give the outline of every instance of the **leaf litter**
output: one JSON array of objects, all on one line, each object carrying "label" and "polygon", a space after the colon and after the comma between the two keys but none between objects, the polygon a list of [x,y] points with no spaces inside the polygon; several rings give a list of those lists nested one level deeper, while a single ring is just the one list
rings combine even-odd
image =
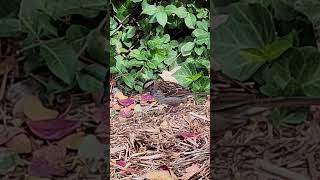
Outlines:
[{"label": "leaf litter", "polygon": [[[145,178],[154,180],[197,179],[201,178],[205,179],[209,179],[209,142],[210,122],[208,121],[209,115],[209,102],[202,104],[197,104],[192,98],[183,106],[176,107],[176,113],[169,113],[158,104],[150,94],[146,93],[133,95],[124,97],[119,91],[114,91],[111,101],[112,105],[110,111],[116,111],[116,115],[111,118],[110,150],[111,158],[111,179],[141,179]],[[130,108],[120,104],[118,100],[120,95],[124,99],[135,99],[134,109],[140,110],[131,112]],[[190,112],[197,115],[199,116],[191,116]],[[123,115],[130,112],[130,116]],[[119,105],[116,110],[115,104]]]}]

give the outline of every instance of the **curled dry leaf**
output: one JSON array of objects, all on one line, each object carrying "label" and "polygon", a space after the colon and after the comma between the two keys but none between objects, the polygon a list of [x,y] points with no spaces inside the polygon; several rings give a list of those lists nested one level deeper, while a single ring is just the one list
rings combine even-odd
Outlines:
[{"label": "curled dry leaf", "polygon": [[155,100],[153,96],[149,93],[145,93],[140,96],[140,101],[147,102],[154,101]]},{"label": "curled dry leaf", "polygon": [[148,172],[145,176],[146,179],[151,180],[175,180],[171,175],[169,172],[170,171],[158,170],[155,170]]},{"label": "curled dry leaf", "polygon": [[125,167],[126,166],[126,162],[123,160],[116,160],[116,164],[122,167]]},{"label": "curled dry leaf", "polygon": [[15,152],[19,154],[24,153],[30,153],[32,150],[32,144],[29,138],[24,134],[20,134],[15,136],[5,144],[10,149],[11,149]]},{"label": "curled dry leaf", "polygon": [[114,96],[115,99],[122,100],[127,99],[129,98],[122,93],[123,92],[117,91]]},{"label": "curled dry leaf", "polygon": [[26,116],[31,120],[35,121],[52,119],[57,117],[59,113],[58,111],[45,108],[42,104],[40,100],[37,96],[27,96],[23,98],[23,111]]},{"label": "curled dry leaf", "polygon": [[72,134],[64,138],[58,142],[58,144],[66,148],[74,150],[78,150],[80,145],[82,142],[85,136],[83,133],[74,133],[76,134]]},{"label": "curled dry leaf", "polygon": [[118,100],[119,104],[125,107],[129,107],[130,105],[134,104],[134,99],[130,98],[126,98],[128,99],[120,99]]},{"label": "curled dry leaf", "polygon": [[1,125],[0,126],[0,145],[4,144],[11,140],[14,137],[25,132],[23,129],[15,127],[5,127]]},{"label": "curled dry leaf", "polygon": [[119,115],[120,117],[125,118],[131,117],[133,114],[132,110],[129,108],[124,108],[120,110]]},{"label": "curled dry leaf", "polygon": [[160,74],[159,75],[164,81],[168,81],[176,83],[179,83],[173,75],[177,70],[181,68],[181,66],[177,66],[170,71],[164,71]]},{"label": "curled dry leaf", "polygon": [[30,161],[32,162],[31,163],[28,169],[28,174],[32,176],[48,177],[50,178],[54,176],[65,176],[67,172],[65,168],[64,167],[56,166],[52,163],[45,160],[38,159],[34,159]]},{"label": "curled dry leaf", "polygon": [[176,136],[178,138],[190,138],[198,136],[194,133],[186,132],[180,132],[182,133],[177,133]]},{"label": "curled dry leaf", "polygon": [[116,103],[112,105],[112,109],[115,110],[121,110],[123,108],[117,103]]},{"label": "curled dry leaf", "polygon": [[41,121],[26,121],[27,125],[34,134],[43,139],[52,140],[56,140],[60,139],[65,136],[68,135],[80,127],[81,123],[78,121],[70,120],[66,120],[62,118],[58,118],[58,119],[45,120]]},{"label": "curled dry leaf", "polygon": [[192,164],[190,167],[186,168],[185,172],[186,171],[187,172],[183,175],[184,176],[180,178],[183,180],[189,180],[191,177],[200,172],[201,169],[200,168],[198,164]]}]

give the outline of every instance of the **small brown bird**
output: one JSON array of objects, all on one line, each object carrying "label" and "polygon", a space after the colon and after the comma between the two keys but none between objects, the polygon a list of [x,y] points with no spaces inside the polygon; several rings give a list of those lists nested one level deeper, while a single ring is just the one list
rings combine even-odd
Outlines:
[{"label": "small brown bird", "polygon": [[176,83],[168,81],[158,80],[148,80],[144,85],[144,89],[145,89],[151,93],[160,104],[166,104],[172,106],[177,106],[187,101],[187,97],[189,96],[196,95],[207,95],[210,93],[194,93],[189,89],[182,86]]}]

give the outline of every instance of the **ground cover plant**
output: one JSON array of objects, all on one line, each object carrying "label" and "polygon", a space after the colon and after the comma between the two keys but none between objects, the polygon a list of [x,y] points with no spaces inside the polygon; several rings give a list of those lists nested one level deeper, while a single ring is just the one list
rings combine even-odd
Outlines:
[{"label": "ground cover plant", "polygon": [[[215,8],[214,12],[220,20],[220,25],[214,29],[212,33],[213,43],[212,49],[213,55],[213,61],[219,64],[223,72],[230,77],[242,81],[255,81],[260,92],[267,96],[319,96],[319,90],[320,84],[319,77],[319,65],[320,53],[318,47],[319,7],[319,3],[313,0],[307,1],[288,1],[284,0],[276,1],[271,0],[267,1],[242,0],[233,2],[214,1]],[[275,109],[274,114],[274,124],[277,125],[289,123],[300,124],[306,117],[306,113],[305,109],[295,110],[291,110],[287,109]]]},{"label": "ground cover plant", "polygon": [[[143,91],[143,83],[148,80],[159,78],[159,74],[163,75],[163,71],[169,71],[178,83],[186,87],[190,87],[195,91],[209,91],[209,50],[210,46],[209,35],[209,13],[207,1],[153,1],[125,0],[111,3],[113,11],[110,18],[111,54],[111,71],[120,86],[122,84],[127,91]],[[170,77],[164,77],[165,80]]]},{"label": "ground cover plant", "polygon": [[106,165],[102,165],[106,144],[106,117],[101,116],[106,108],[99,106],[104,87],[103,86],[107,70],[108,54],[106,50],[107,40],[106,36],[108,21],[107,11],[109,2],[105,0],[87,1],[66,1],[36,0],[32,1],[24,0],[5,0],[0,3],[1,10],[0,15],[0,54],[1,98],[0,109],[1,113],[0,136],[0,179],[88,179],[93,178],[98,180],[105,171]]}]

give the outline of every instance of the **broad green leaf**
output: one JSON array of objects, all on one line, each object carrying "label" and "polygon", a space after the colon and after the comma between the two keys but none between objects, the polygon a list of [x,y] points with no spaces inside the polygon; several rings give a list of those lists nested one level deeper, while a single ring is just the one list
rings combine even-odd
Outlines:
[{"label": "broad green leaf", "polygon": [[278,96],[281,95],[288,95],[292,96],[297,95],[304,95],[309,96],[316,97],[320,96],[320,53],[318,49],[313,47],[305,47],[301,48],[292,48],[287,51],[268,68],[265,68],[263,74],[264,85],[261,87],[261,91],[265,94],[273,94],[276,92]]},{"label": "broad green leaf", "polygon": [[179,83],[180,84],[185,87],[189,86],[193,81],[190,77],[191,77],[197,74],[196,68],[194,64],[190,63],[183,63],[180,69],[177,70],[173,75],[173,76]]},{"label": "broad green leaf", "polygon": [[64,41],[60,40],[56,40],[51,42],[47,44],[42,44],[40,47],[40,55],[45,61],[47,65],[51,72],[66,83],[70,84],[74,81],[75,74],[78,69],[79,65],[76,52],[74,50],[71,45],[68,44]]},{"label": "broad green leaf", "polygon": [[184,19],[185,23],[188,28],[193,29],[195,28],[196,22],[197,20],[195,15],[191,13],[188,13],[186,17]]},{"label": "broad green leaf", "polygon": [[141,14],[143,14],[154,15],[157,11],[157,7],[154,5],[148,5],[144,7],[143,6],[143,10]]},{"label": "broad green leaf", "polygon": [[201,56],[204,50],[204,47],[202,46],[198,47],[195,47],[194,50],[197,55]]},{"label": "broad green leaf", "polygon": [[132,89],[133,88],[135,84],[135,80],[134,75],[133,73],[128,73],[130,74],[127,74],[121,77],[122,81],[129,87]]},{"label": "broad green leaf", "polygon": [[177,9],[175,5],[169,4],[171,5],[167,5],[165,8],[165,12],[166,12],[168,16],[174,13],[175,13],[176,9]]},{"label": "broad green leaf", "polygon": [[167,21],[167,14],[163,6],[158,6],[156,16],[156,18],[159,24],[164,27],[166,25]]},{"label": "broad green leaf", "polygon": [[168,54],[168,55],[164,61],[165,64],[170,65],[175,61],[177,60],[177,52],[173,50],[171,50]]},{"label": "broad green leaf", "polygon": [[105,53],[105,49],[107,44],[107,40],[105,36],[104,36],[99,32],[95,30],[92,30],[87,37],[87,43],[88,45],[87,50],[89,54],[93,59],[103,63],[105,63],[105,57],[106,59]]},{"label": "broad green leaf", "polygon": [[126,38],[130,39],[131,38],[134,36],[137,28],[133,26],[129,26],[125,28],[127,29],[127,31]]},{"label": "broad green leaf", "polygon": [[92,18],[98,15],[100,11],[107,10],[107,8],[108,0],[99,0],[91,1],[83,0],[79,0],[59,1],[56,0],[52,1],[44,1],[45,3],[45,7],[44,9],[47,13],[48,14],[55,19],[59,19],[59,17],[61,17],[74,14],[78,14],[82,15],[86,17]]},{"label": "broad green leaf", "polygon": [[236,3],[229,6],[218,13],[225,14],[229,14],[227,21],[213,30],[213,42],[214,42],[212,51],[213,52],[213,58],[221,67],[223,72],[230,77],[241,81],[246,80],[252,76],[265,62],[256,62],[248,61],[239,54],[240,49],[249,48],[261,48],[274,41],[275,39],[275,29],[271,15],[267,9],[258,4],[246,4]]},{"label": "broad green leaf", "polygon": [[19,19],[9,18],[3,18],[1,19],[0,20],[0,37],[13,37],[18,33],[16,32],[21,32],[22,30],[21,24]]},{"label": "broad green leaf", "polygon": [[148,67],[150,67],[152,69],[157,69],[159,65],[163,62],[165,58],[163,56],[156,54],[155,54],[153,58],[149,61],[147,63]]},{"label": "broad green leaf", "polygon": [[78,153],[80,157],[87,159],[94,160],[100,160],[105,158],[105,153],[107,150],[107,146],[103,144],[101,144],[95,136],[91,134],[90,134],[85,137],[84,138],[82,143],[80,144]]},{"label": "broad green leaf", "polygon": [[210,90],[210,80],[208,76],[203,76],[199,78],[199,79],[192,83],[192,90],[195,92],[209,92]]},{"label": "broad green leaf", "polygon": [[147,60],[146,54],[145,50],[134,49],[129,53],[129,57],[132,57],[137,59],[138,60]]},{"label": "broad green leaf", "polygon": [[23,163],[22,161],[16,153],[12,151],[6,149],[2,149],[0,152],[0,174],[2,175],[6,175],[11,171],[12,171],[19,165],[23,165]]},{"label": "broad green leaf", "polygon": [[283,108],[276,108],[272,110],[271,117],[272,123],[275,127],[279,127],[286,124],[300,124],[307,119],[307,111],[304,109],[298,108],[293,109]]},{"label": "broad green leaf", "polygon": [[196,44],[200,45],[204,44],[208,45],[210,41],[209,38],[210,34],[209,32],[202,29],[195,29],[192,33],[192,35],[196,37]]},{"label": "broad green leaf", "polygon": [[180,7],[176,9],[174,13],[175,14],[180,18],[185,18],[186,17],[188,13],[186,8],[184,7]]},{"label": "broad green leaf", "polygon": [[195,43],[193,42],[188,42],[182,46],[181,49],[182,56],[186,56],[190,55],[195,45]]},{"label": "broad green leaf", "polygon": [[[118,26],[118,23],[113,19],[115,18],[110,17],[110,31],[111,31],[115,30]],[[112,32],[111,34],[113,34]]]},{"label": "broad green leaf", "polygon": [[208,31],[209,24],[208,21],[204,20],[200,21],[197,21],[196,24],[197,28],[201,29],[205,31]]},{"label": "broad green leaf", "polygon": [[86,38],[90,31],[85,27],[81,25],[72,25],[67,29],[66,34],[66,38],[67,42],[72,44],[73,47],[76,52],[79,52],[81,48],[83,48],[86,42]]},{"label": "broad green leaf", "polygon": [[101,91],[103,88],[103,84],[104,78],[106,74],[107,70],[106,68],[100,65],[96,64],[92,64],[82,69],[78,75],[78,83],[81,89],[87,92],[94,93],[101,92]]},{"label": "broad green leaf", "polygon": [[142,2],[142,0],[130,0],[135,3],[140,2]]}]

